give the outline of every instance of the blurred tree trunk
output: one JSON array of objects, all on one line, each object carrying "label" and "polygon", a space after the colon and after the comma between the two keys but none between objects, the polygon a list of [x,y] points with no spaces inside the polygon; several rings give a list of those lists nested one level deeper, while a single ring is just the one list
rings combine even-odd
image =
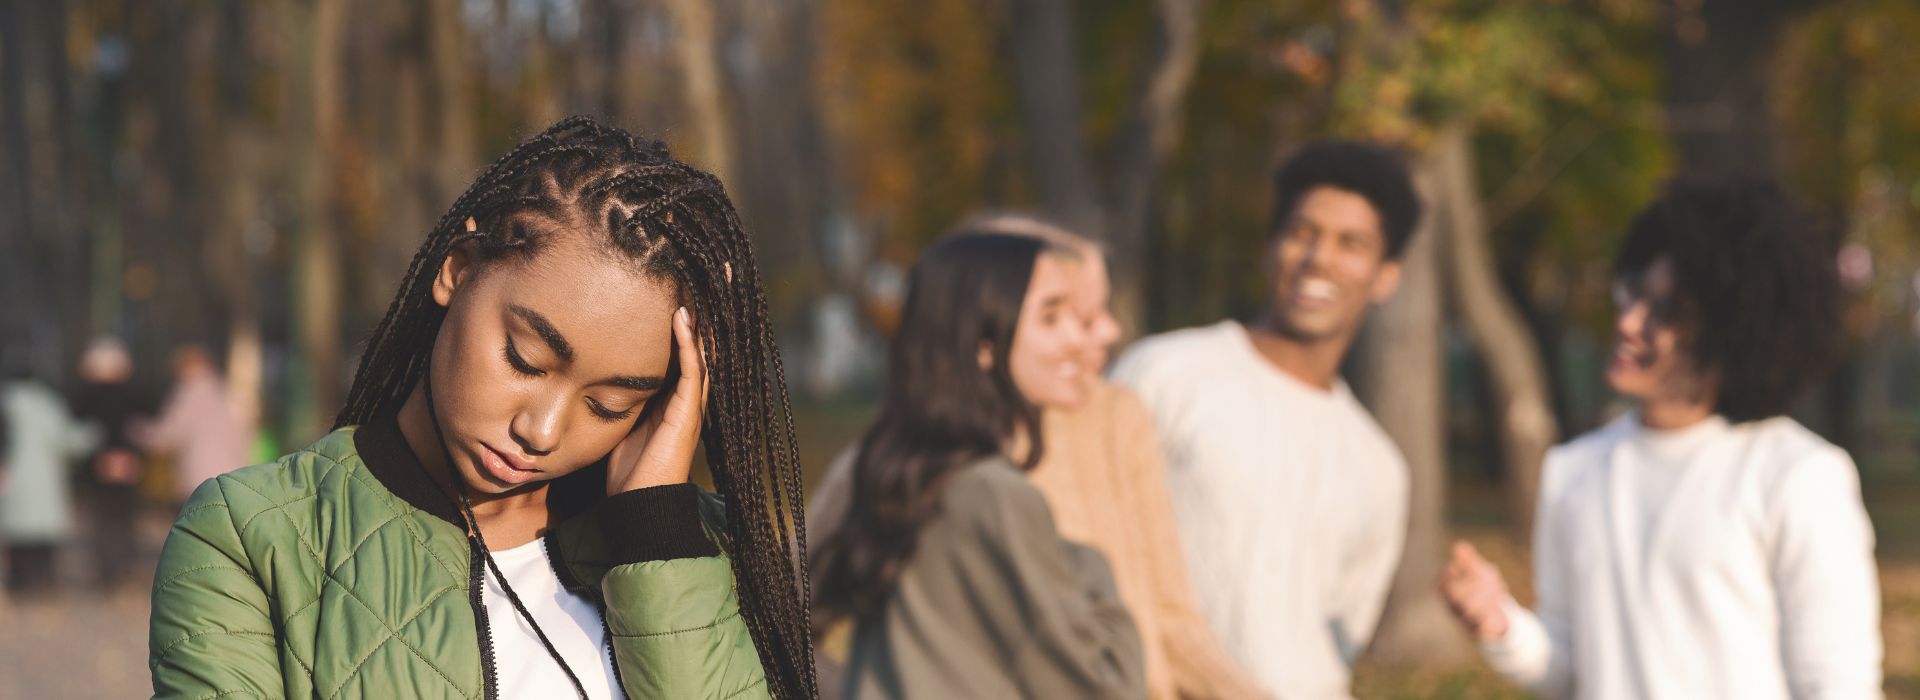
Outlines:
[{"label": "blurred tree trunk", "polygon": [[1778,171],[1779,162],[1772,103],[1772,59],[1790,19],[1829,0],[1670,0],[1666,29],[1668,125],[1681,174],[1715,177],[1772,175]]},{"label": "blurred tree trunk", "polygon": [[1506,480],[1511,535],[1522,548],[1530,544],[1541,460],[1557,438],[1544,362],[1535,338],[1500,281],[1475,173],[1471,127],[1463,121],[1443,126],[1429,152],[1435,177],[1434,210],[1428,218],[1437,218],[1448,239],[1446,266],[1455,308],[1467,328],[1489,377],[1496,414],[1494,418]]},{"label": "blurred tree trunk", "polygon": [[[1465,659],[1467,645],[1436,591],[1448,544],[1446,522],[1445,378],[1441,340],[1443,335],[1442,268],[1446,229],[1441,216],[1425,215],[1402,259],[1403,277],[1397,293],[1373,311],[1350,363],[1362,400],[1402,452],[1410,473],[1408,528],[1404,551],[1369,655],[1391,663],[1451,663]],[[1418,164],[1415,175],[1425,200],[1432,202],[1445,186],[1441,159],[1427,158]]]},{"label": "blurred tree trunk", "polygon": [[[1434,585],[1445,561],[1449,535],[1447,525],[1446,376],[1444,358],[1445,255],[1450,251],[1446,213],[1432,210],[1450,184],[1444,161],[1431,151],[1411,163],[1416,186],[1428,208],[1401,259],[1403,280],[1391,298],[1373,311],[1350,364],[1361,398],[1401,450],[1409,470],[1408,526],[1402,559],[1395,573],[1382,619],[1368,654],[1389,664],[1451,664],[1465,660],[1467,644]],[[1369,81],[1410,59],[1415,40],[1400,3],[1388,0],[1354,3],[1343,19],[1345,44],[1334,70],[1341,80]],[[1335,121],[1365,121],[1366,113],[1336,114]],[[1378,109],[1370,105],[1352,104],[1345,109]]]},{"label": "blurred tree trunk", "polygon": [[289,34],[298,38],[293,57],[288,134],[297,213],[294,234],[296,248],[297,350],[301,360],[294,365],[304,389],[290,412],[288,430],[295,443],[324,432],[341,404],[340,278],[342,273],[333,203],[330,153],[339,139],[340,113],[339,48],[344,22],[343,0],[295,0],[286,17]]},{"label": "blurred tree trunk", "polygon": [[767,284],[787,291],[784,299],[773,299],[776,321],[787,328],[804,327],[809,304],[830,293],[859,294],[867,247],[845,239],[846,203],[830,154],[815,84],[816,0],[790,0],[782,2],[740,4],[737,9],[739,46],[728,77],[736,113],[749,116],[734,123],[739,163],[753,165],[739,168],[729,187],[754,239]]},{"label": "blurred tree trunk", "polygon": [[1174,151],[1182,132],[1183,109],[1198,65],[1203,42],[1199,29],[1205,0],[1155,0],[1161,38],[1159,55],[1145,82],[1129,124],[1118,137],[1115,193],[1108,231],[1115,280],[1113,305],[1117,316],[1139,332],[1146,315],[1147,249],[1161,166]]},{"label": "blurred tree trunk", "polygon": [[1041,210],[1075,230],[1101,240],[1109,237],[1100,192],[1083,138],[1083,115],[1070,0],[1015,0],[1009,4],[1010,49],[1020,112],[1027,132],[1030,167]]},{"label": "blurred tree trunk", "polygon": [[17,0],[0,0],[0,146],[0,212],[0,270],[5,299],[9,299],[0,331],[15,339],[26,338],[34,322],[29,314],[39,306],[32,244],[36,227],[31,184],[33,179],[32,144],[27,117],[30,73],[26,62],[30,53],[27,41],[32,34],[25,15],[36,10],[40,3]]},{"label": "blurred tree trunk", "polygon": [[1126,125],[1113,145],[1111,201],[1104,195],[1085,141],[1071,3],[1067,0],[1017,0],[1010,5],[1009,34],[1016,92],[1028,139],[1028,160],[1041,210],[1079,232],[1107,243],[1113,264],[1114,312],[1130,330],[1138,330],[1145,316],[1145,260],[1158,170],[1178,142],[1182,112],[1203,45],[1199,32],[1204,0],[1155,0],[1160,41],[1154,65],[1143,80]]},{"label": "blurred tree trunk", "polygon": [[64,377],[93,332],[86,279],[87,263],[85,232],[89,202],[85,163],[80,142],[82,122],[77,116],[71,46],[73,8],[70,3],[47,3],[40,6],[46,33],[41,47],[47,83],[47,103],[40,138],[49,157],[45,182],[49,189],[40,200],[51,212],[46,227],[52,259],[44,263],[50,272],[47,280],[52,327],[60,351],[61,372]]},{"label": "blurred tree trunk", "polygon": [[689,123],[697,136],[699,153],[696,163],[717,176],[731,189],[734,185],[732,174],[734,160],[731,124],[725,102],[725,89],[718,44],[719,26],[714,7],[708,0],[665,0],[675,24],[674,48],[679,59]]},{"label": "blurred tree trunk", "polygon": [[257,252],[261,233],[260,184],[265,175],[261,163],[260,125],[251,112],[254,96],[251,73],[246,68],[254,63],[249,17],[253,4],[240,0],[223,2],[218,54],[230,59],[217,65],[218,85],[214,130],[224,137],[212,140],[220,166],[210,185],[215,193],[207,254],[209,268],[220,271],[218,281],[227,311],[226,372],[228,396],[242,425],[250,429],[259,426],[264,378],[264,358],[257,270],[264,264]]},{"label": "blurred tree trunk", "polygon": [[0,330],[8,334],[10,352],[25,354],[41,372],[65,371],[89,331],[83,228],[86,181],[81,177],[67,43],[70,8],[63,4],[0,0],[0,91],[0,188],[0,206],[7,210],[0,221],[0,273],[7,277],[0,290],[9,301]]},{"label": "blurred tree trunk", "polygon": [[425,50],[428,65],[425,71],[433,98],[426,113],[428,132],[433,138],[433,155],[430,167],[431,184],[425,208],[428,223],[435,221],[477,174],[478,163],[473,82],[477,69],[471,58],[471,49],[460,0],[427,0],[422,7],[428,45]]}]

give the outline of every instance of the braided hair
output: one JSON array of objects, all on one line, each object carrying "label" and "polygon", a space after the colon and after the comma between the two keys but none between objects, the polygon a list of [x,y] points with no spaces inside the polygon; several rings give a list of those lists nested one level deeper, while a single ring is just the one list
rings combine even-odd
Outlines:
[{"label": "braided hair", "polygon": [[[815,689],[806,600],[811,596],[803,553],[806,549],[800,466],[784,374],[751,244],[719,179],[670,156],[664,144],[577,115],[557,123],[490,164],[437,223],[409,265],[398,292],[370,340],[335,426],[362,424],[402,402],[424,375],[445,311],[430,295],[434,278],[455,245],[471,245],[476,261],[487,262],[511,255],[532,258],[564,230],[604,237],[599,243],[631,260],[644,275],[673,282],[696,324],[712,382],[701,437],[715,485],[728,507],[726,535],[743,616],[776,698],[813,697]],[[475,220],[477,233],[467,233],[467,219]]]}]

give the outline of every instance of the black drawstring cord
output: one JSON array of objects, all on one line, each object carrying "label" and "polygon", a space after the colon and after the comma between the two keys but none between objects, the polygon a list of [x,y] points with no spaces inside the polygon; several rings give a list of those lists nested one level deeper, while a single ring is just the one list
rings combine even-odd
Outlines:
[{"label": "black drawstring cord", "polygon": [[422,384],[430,419],[449,471],[449,475],[459,492],[457,500],[446,491],[419,460],[414,460],[440,494],[459,509],[466,522],[468,543],[479,550],[487,567],[494,575],[513,607],[533,630],[548,653],[568,677],[581,700],[590,700],[580,678],[567,663],[508,583],[486,545],[467,496],[464,482],[458,475],[444,442],[431,389],[430,368],[422,373]]}]

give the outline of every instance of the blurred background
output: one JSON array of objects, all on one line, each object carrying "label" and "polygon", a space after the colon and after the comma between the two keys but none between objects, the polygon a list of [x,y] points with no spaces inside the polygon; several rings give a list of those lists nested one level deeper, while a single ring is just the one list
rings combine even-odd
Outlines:
[{"label": "blurred background", "polygon": [[[1430,207],[1399,296],[1378,312],[1347,373],[1414,468],[1413,533],[1383,628],[1356,679],[1360,697],[1520,697],[1479,663],[1432,593],[1447,539],[1474,540],[1525,587],[1525,546],[1538,460],[1547,445],[1598,425],[1619,409],[1603,384],[1612,253],[1630,215],[1676,173],[1769,174],[1784,180],[1829,221],[1849,297],[1847,359],[1797,416],[1854,454],[1879,536],[1890,695],[1920,698],[1920,79],[1920,4],[1905,0],[446,0],[0,0],[0,348],[12,382],[35,382],[88,418],[80,359],[96,337],[117,336],[133,366],[112,406],[134,445],[147,445],[192,378],[177,349],[200,345],[211,359],[227,427],[261,460],[307,443],[329,427],[363,345],[425,233],[485,163],[558,118],[586,112],[668,140],[677,155],[721,175],[755,238],[796,400],[804,464],[816,471],[865,427],[908,265],[924,243],[979,207],[1038,209],[1106,241],[1114,261],[1117,311],[1132,337],[1253,311],[1262,297],[1257,259],[1270,213],[1269,168],[1304,141],[1338,134],[1398,144],[1410,153]],[[29,543],[51,553],[51,581],[0,602],[0,697],[125,697],[145,695],[146,584],[186,466],[169,449],[143,451],[133,473],[92,460],[120,428],[75,420],[59,497],[74,503],[68,525]],[[117,527],[133,531],[131,575],[96,574]],[[17,467],[4,488],[25,488]]]}]

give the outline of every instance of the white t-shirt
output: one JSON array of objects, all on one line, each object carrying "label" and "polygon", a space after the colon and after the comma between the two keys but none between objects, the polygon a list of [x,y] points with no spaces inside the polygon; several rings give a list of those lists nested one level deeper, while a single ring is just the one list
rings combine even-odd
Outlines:
[{"label": "white t-shirt", "polygon": [[1325,391],[1290,376],[1262,356],[1238,321],[1153,336],[1135,345],[1114,365],[1113,380],[1135,391],[1153,415],[1166,455],[1168,488],[1198,603],[1224,648],[1267,690],[1288,700],[1324,700],[1349,697],[1350,666],[1372,637],[1404,543],[1408,503],[1408,471],[1398,449],[1342,382]]},{"label": "white t-shirt", "polygon": [[1786,417],[1732,425],[1719,417],[1676,431],[1651,431],[1630,414],[1550,452],[1544,463],[1534,547],[1535,611],[1508,602],[1510,629],[1504,638],[1482,645],[1492,667],[1545,697],[1589,700],[1731,698],[1746,700],[1880,698],[1882,648],[1872,529],[1861,501],[1857,471],[1847,454]]},{"label": "white t-shirt", "polygon": [[[542,538],[527,544],[491,553],[502,574],[544,632],[595,700],[614,700],[625,697],[617,685],[600,612],[591,601],[564,590],[551,565]],[[502,590],[491,570],[486,573],[483,595],[491,638],[499,696],[503,700],[546,700],[575,696],[570,680]]]}]

